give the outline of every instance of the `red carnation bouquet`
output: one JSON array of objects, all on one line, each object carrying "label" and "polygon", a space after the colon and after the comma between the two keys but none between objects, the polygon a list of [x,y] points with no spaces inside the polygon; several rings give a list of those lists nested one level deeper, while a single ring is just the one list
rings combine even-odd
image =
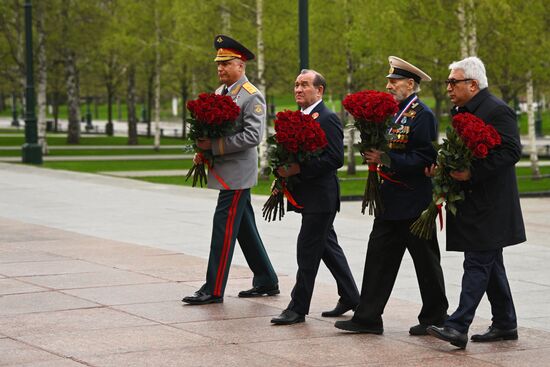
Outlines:
[{"label": "red carnation bouquet", "polygon": [[284,196],[294,206],[298,208],[303,208],[294,199],[287,188],[292,186],[293,176],[285,178],[278,176],[276,169],[281,166],[287,166],[292,163],[301,163],[320,155],[328,143],[325,133],[318,122],[313,119],[310,115],[306,115],[299,111],[292,111],[286,110],[277,114],[274,122],[275,130],[275,134],[269,137],[267,141],[269,145],[268,152],[268,157],[270,165],[267,169],[266,174],[273,173],[276,177],[272,184],[271,188],[272,192],[269,198],[263,206],[263,218],[269,221],[277,219],[277,213],[279,221],[284,215]]},{"label": "red carnation bouquet", "polygon": [[[240,107],[234,102],[230,96],[224,96],[211,93],[201,93],[196,100],[192,100],[187,103],[187,108],[191,113],[192,118],[187,120],[191,126],[189,135],[190,139],[194,140],[202,138],[219,138],[227,135],[233,131],[235,122],[239,115],[240,111]],[[211,171],[214,165],[214,158],[210,151],[203,151],[193,143],[193,149],[201,156],[203,163],[194,165],[189,171],[186,177],[186,181],[193,175],[192,187],[195,187],[197,182],[202,186],[207,183],[207,177],[204,165],[206,164]],[[224,184],[223,180],[219,179],[222,184]]]},{"label": "red carnation bouquet", "polygon": [[452,118],[452,127],[447,127],[447,135],[439,149],[437,159],[437,167],[432,181],[433,185],[433,198],[429,206],[411,226],[411,232],[421,238],[432,239],[435,227],[435,219],[439,213],[440,219],[440,224],[442,228],[442,206],[445,202],[445,209],[456,215],[457,210],[456,202],[464,199],[464,193],[459,181],[454,180],[450,175],[450,171],[462,171],[470,168],[474,160],[483,159],[489,154],[490,150],[501,144],[501,137],[493,126],[486,123],[481,119],[470,113],[459,113]]},{"label": "red carnation bouquet", "polygon": [[[398,112],[398,104],[390,93],[367,90],[351,94],[345,97],[342,103],[345,109],[352,115],[355,120],[354,125],[360,132],[361,141],[358,147],[361,153],[370,149],[387,150],[387,134],[391,121],[391,117]],[[383,209],[380,193],[380,179],[378,173],[378,168],[376,164],[369,164],[369,170],[364,194],[362,204],[362,213],[365,214],[365,209],[368,205],[370,215],[380,213]]]}]

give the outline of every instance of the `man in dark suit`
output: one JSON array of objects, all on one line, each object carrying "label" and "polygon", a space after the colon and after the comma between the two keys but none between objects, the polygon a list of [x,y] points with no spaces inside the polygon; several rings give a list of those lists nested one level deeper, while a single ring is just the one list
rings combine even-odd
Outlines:
[{"label": "man in dark suit", "polygon": [[464,252],[464,271],[459,305],[456,311],[447,319],[442,327],[430,326],[427,332],[460,348],[466,348],[468,330],[482,297],[486,293],[491,306],[493,316],[491,325],[485,333],[472,335],[471,340],[475,342],[488,342],[500,340],[514,340],[518,338],[516,314],[503,262],[503,247],[523,243],[526,238],[520,205],[515,172],[515,164],[521,157],[521,145],[514,111],[489,92],[485,68],[481,60],[476,57],[469,57],[448,66],[451,71],[446,83],[448,95],[455,106],[451,113],[470,112],[494,127],[501,137],[501,145],[492,150],[486,158],[474,161],[470,169],[463,171],[455,171],[450,174],[455,180],[460,181],[465,193],[465,199],[457,203],[457,215],[447,212],[447,250]]},{"label": "man in dark suit", "polygon": [[330,317],[338,316],[356,307],[359,301],[359,293],[343,251],[339,245],[333,225],[336,213],[340,208],[340,192],[337,171],[343,164],[344,158],[343,135],[342,125],[337,115],[325,106],[322,99],[326,86],[325,78],[314,70],[302,70],[296,80],[294,89],[295,99],[304,114],[309,114],[317,120],[326,134],[328,145],[318,159],[314,158],[303,163],[294,163],[287,167],[279,167],[277,172],[282,177],[296,176],[301,181],[290,189],[295,201],[304,209],[299,209],[289,204],[289,209],[301,213],[302,223],[297,243],[297,254],[298,268],[295,285],[291,295],[292,299],[285,311],[270,321],[275,324],[285,325],[303,322],[309,311],[316,275],[322,259],[336,280],[340,298],[334,310],[323,312],[321,316]]},{"label": "man in dark suit", "polygon": [[408,250],[413,260],[422,300],[422,308],[418,317],[419,323],[408,330],[411,335],[425,335],[427,326],[434,324],[441,324],[445,319],[448,306],[440,260],[440,254],[436,234],[429,240],[419,238],[411,234],[410,227],[432,200],[432,187],[430,178],[425,176],[424,169],[435,162],[436,154],[432,142],[437,139],[435,116],[427,106],[419,100],[417,94],[421,80],[430,81],[430,77],[417,67],[395,56],[389,56],[390,71],[387,76],[388,82],[386,87],[399,104],[399,111],[394,118],[394,123],[389,132],[389,149],[387,153],[377,150],[363,152],[368,163],[377,163],[386,176],[381,186],[381,193],[384,210],[376,216],[368,245],[361,294],[361,301],[352,319],[335,323],[335,327],[343,330],[362,333],[383,334],[382,315],[394,285],[405,250]]}]

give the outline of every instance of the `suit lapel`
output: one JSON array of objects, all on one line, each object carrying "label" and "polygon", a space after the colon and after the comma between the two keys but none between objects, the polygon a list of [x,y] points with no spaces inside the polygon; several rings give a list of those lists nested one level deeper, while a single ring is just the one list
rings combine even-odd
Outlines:
[{"label": "suit lapel", "polygon": [[325,106],[323,101],[322,101],[311,111],[310,115],[313,119],[317,120],[322,114],[322,113],[324,110]]}]

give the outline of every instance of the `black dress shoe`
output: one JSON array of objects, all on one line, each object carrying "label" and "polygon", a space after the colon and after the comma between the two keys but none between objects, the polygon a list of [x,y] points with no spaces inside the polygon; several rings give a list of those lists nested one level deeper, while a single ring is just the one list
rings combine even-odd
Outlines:
[{"label": "black dress shoe", "polygon": [[471,340],[474,342],[490,342],[504,340],[517,340],[518,338],[517,328],[511,329],[506,330],[497,328],[490,325],[486,332],[482,334],[476,334],[472,335]]},{"label": "black dress shoe", "polygon": [[426,327],[427,333],[439,339],[450,342],[451,344],[465,350],[468,340],[467,333],[461,333],[455,329],[448,327],[443,327],[441,328],[434,325]]},{"label": "black dress shoe", "polygon": [[347,320],[345,321],[336,321],[334,325],[337,328],[342,330],[349,331],[355,333],[363,333],[376,334],[378,335],[383,334],[383,327],[377,327],[373,326],[365,325],[355,322],[352,320]]},{"label": "black dress shoe", "polygon": [[286,309],[277,317],[271,319],[271,323],[273,323],[277,325],[289,325],[304,322],[305,320],[305,316],[297,313],[296,312],[292,310]]},{"label": "black dress shoe", "polygon": [[[423,324],[421,323],[414,326],[412,326],[409,330],[409,334],[415,336],[417,336],[428,335],[427,328],[430,325]],[[436,324],[434,325],[438,327],[443,327],[443,322]]]},{"label": "black dress shoe", "polygon": [[356,306],[348,306],[340,302],[338,302],[336,306],[333,310],[327,311],[322,312],[321,315],[323,317],[337,317],[342,315],[347,312],[356,308]]},{"label": "black dress shoe", "polygon": [[280,292],[278,285],[277,283],[276,285],[268,286],[255,286],[251,289],[239,292],[238,296],[242,298],[260,297],[265,295],[266,296],[271,296],[279,294]]},{"label": "black dress shoe", "polygon": [[222,303],[223,301],[223,297],[216,297],[212,295],[206,293],[201,290],[199,290],[192,296],[188,296],[183,298],[182,301],[183,302],[193,305],[201,305],[213,303]]}]

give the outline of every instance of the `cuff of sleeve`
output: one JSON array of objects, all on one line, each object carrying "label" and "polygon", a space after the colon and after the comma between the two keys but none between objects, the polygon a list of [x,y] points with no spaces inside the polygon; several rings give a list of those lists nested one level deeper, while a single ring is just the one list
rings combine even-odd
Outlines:
[{"label": "cuff of sleeve", "polygon": [[225,145],[223,137],[218,139],[212,139],[212,151],[214,155],[224,155],[225,153]]},{"label": "cuff of sleeve", "polygon": [[388,153],[384,152],[380,156],[382,164],[389,168],[391,168],[392,164],[392,160],[390,155]]}]

